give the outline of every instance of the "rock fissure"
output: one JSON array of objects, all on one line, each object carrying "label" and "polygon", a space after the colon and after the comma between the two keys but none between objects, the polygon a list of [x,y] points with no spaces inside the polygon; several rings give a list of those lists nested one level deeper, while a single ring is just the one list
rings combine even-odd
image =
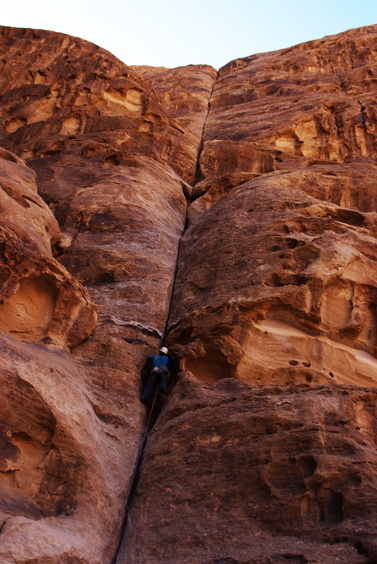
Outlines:
[{"label": "rock fissure", "polygon": [[131,510],[134,497],[137,489],[140,471],[142,466],[143,456],[149,434],[158,419],[157,400],[158,402],[158,389],[156,388],[151,405],[150,406],[148,415],[143,436],[141,440],[135,462],[134,468],[130,479],[120,515],[122,521],[117,536],[116,546],[113,558],[111,560],[111,564],[116,564],[122,561],[122,553],[125,549],[124,544],[124,539],[126,532],[128,522],[129,514]]},{"label": "rock fissure", "polygon": [[[197,157],[196,167],[195,180],[193,187],[193,190],[201,179],[200,160],[203,150],[204,146],[204,140],[205,130],[210,111],[211,107],[211,101],[217,80],[218,80],[221,71],[218,71],[213,83],[211,91],[209,95],[207,113],[203,122],[203,125],[200,137],[200,142]],[[187,222],[187,216],[186,219]],[[192,197],[193,199],[193,194]]]},{"label": "rock fissure", "polygon": [[[140,470],[142,466],[143,454],[149,434],[158,421],[159,414],[155,409],[155,404],[157,400],[158,389],[156,389],[152,404],[149,409],[149,413],[146,424],[144,436],[141,443],[129,487],[126,495],[124,511],[123,523],[117,549],[112,563],[117,564],[119,558],[122,559],[121,553],[125,550],[124,543],[124,538],[126,534],[128,516],[131,510],[132,506],[133,497],[137,489]],[[174,293],[180,255],[180,250],[182,238],[185,234],[188,227],[188,219],[189,207],[192,200],[192,191],[189,199],[186,195],[187,204],[183,230],[179,239],[177,249],[177,254],[175,263],[171,294],[165,328],[161,336],[161,345],[163,345],[169,331],[169,322],[174,300]],[[210,106],[210,101],[215,82],[214,82],[211,93],[209,97],[207,114],[203,124],[200,143],[198,152],[196,170],[199,171],[199,163],[202,146],[206,120],[208,117]],[[124,321],[120,324],[126,324]]]},{"label": "rock fissure", "polygon": [[171,314],[174,305],[175,289],[178,272],[182,240],[189,226],[189,210],[190,206],[193,201],[193,191],[200,178],[200,158],[203,150],[205,129],[209,114],[210,113],[211,101],[216,82],[219,76],[219,72],[218,71],[213,81],[212,88],[209,94],[207,110],[203,123],[201,131],[199,145],[196,159],[195,174],[195,179],[193,187],[191,187],[190,194],[186,196],[187,203],[183,229],[178,242],[177,254],[175,263],[172,288],[165,328],[162,338],[162,343],[167,337],[170,329],[169,324]]}]

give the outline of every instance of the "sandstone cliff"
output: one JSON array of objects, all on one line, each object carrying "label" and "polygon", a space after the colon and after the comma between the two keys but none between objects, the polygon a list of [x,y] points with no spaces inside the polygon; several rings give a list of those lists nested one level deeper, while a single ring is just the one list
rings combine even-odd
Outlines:
[{"label": "sandstone cliff", "polygon": [[178,362],[178,381],[148,439],[138,487],[117,562],[132,563],[241,563],[314,562],[371,563],[377,561],[376,521],[377,491],[376,469],[377,295],[376,135],[377,25],[287,49],[233,61],[218,72],[204,64],[175,69],[128,67],[109,53],[83,40],[45,31],[0,28],[0,204],[2,212],[0,258],[0,491],[0,560],[5,563],[112,563],[121,527],[124,500],[145,423],[145,407],[139,402],[140,374],[145,358],[165,339]]}]

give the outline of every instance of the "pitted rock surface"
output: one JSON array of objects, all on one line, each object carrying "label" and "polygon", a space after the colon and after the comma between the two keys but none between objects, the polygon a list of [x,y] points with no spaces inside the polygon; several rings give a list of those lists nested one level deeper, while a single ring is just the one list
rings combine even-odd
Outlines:
[{"label": "pitted rock surface", "polygon": [[[0,504],[1,537],[0,554],[3,561],[28,562],[32,558],[39,562],[85,561],[99,564],[108,558],[117,532],[117,518],[109,508],[118,504],[124,493],[124,482],[133,470],[133,460],[138,447],[138,434],[142,428],[143,410],[134,403],[138,393],[138,381],[122,383],[122,372],[107,368],[107,374],[85,371],[68,352],[24,343],[3,335],[0,340],[1,382],[0,486],[2,494]],[[107,396],[106,410],[101,409],[101,395]],[[128,458],[123,456],[127,444]],[[132,417],[129,409],[133,405]]]},{"label": "pitted rock surface", "polygon": [[291,383],[307,382],[328,383],[332,380],[365,385],[376,385],[377,379],[375,316],[376,290],[376,215],[334,205],[315,199],[294,187],[294,182],[285,175],[260,177],[233,190],[199,218],[182,239],[174,305],[171,320],[174,328],[169,338],[179,344],[183,365],[200,378],[234,376],[249,381]]},{"label": "pitted rock surface", "polygon": [[[187,87],[181,86],[180,112],[174,112],[164,100],[142,76],[99,47],[76,38],[42,31],[2,28],[0,51],[2,61],[0,143],[27,160],[27,164],[37,172],[38,189],[53,211],[63,231],[61,262],[82,282],[91,288],[91,294],[100,306],[101,322],[112,324],[111,315],[124,324],[131,321],[153,328],[156,335],[163,332],[169,306],[179,238],[184,226],[186,211],[186,185],[195,179],[198,153],[209,99],[216,73],[211,67],[194,67],[186,72]],[[184,112],[186,121],[179,116]]]},{"label": "pitted rock surface", "polygon": [[[376,390],[353,387],[266,386],[250,387],[234,379],[223,380],[215,386],[200,384],[189,376],[183,376],[149,439],[137,494],[131,514],[121,562],[252,562],[258,564],[281,562],[372,562],[377,553],[373,514],[377,503],[375,475],[377,461],[375,429]],[[367,461],[368,471],[361,470]]]},{"label": "pitted rock surface", "polygon": [[221,69],[211,99],[211,111],[205,127],[200,165],[202,180],[195,190],[198,195],[208,190],[206,201],[211,202],[233,187],[260,174],[276,171],[306,168],[318,160],[330,163],[358,161],[358,172],[363,173],[363,163],[375,166],[376,148],[376,108],[374,94],[374,83],[377,70],[374,43],[376,27],[370,26],[272,53],[265,53],[233,61]]},{"label": "pitted rock surface", "polygon": [[200,378],[212,382],[224,377],[234,376],[252,383],[350,383],[376,385],[376,317],[375,176],[376,134],[373,77],[377,71],[373,45],[376,29],[371,26],[273,53],[257,55],[234,61],[220,70],[213,92],[203,135],[198,181],[193,192],[195,200],[189,208],[188,228],[182,239],[170,326],[170,343],[175,344],[183,366]]}]

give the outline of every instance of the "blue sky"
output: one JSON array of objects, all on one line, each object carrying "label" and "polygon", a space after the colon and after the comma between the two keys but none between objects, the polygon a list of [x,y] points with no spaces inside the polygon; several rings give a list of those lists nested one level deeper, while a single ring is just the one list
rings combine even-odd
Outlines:
[{"label": "blue sky", "polygon": [[113,53],[127,64],[171,67],[202,63],[219,68],[234,59],[262,52],[276,50],[328,35],[336,34],[349,29],[377,23],[377,0],[318,0],[309,2],[304,0],[141,0],[61,0],[55,3],[50,0],[19,0],[2,6],[0,21],[1,25],[47,29],[77,36],[95,43]]}]

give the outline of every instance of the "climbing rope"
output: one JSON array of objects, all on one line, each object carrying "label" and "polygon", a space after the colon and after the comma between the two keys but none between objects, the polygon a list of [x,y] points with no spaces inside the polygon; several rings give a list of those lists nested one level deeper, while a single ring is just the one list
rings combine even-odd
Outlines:
[{"label": "climbing rope", "polygon": [[114,558],[112,559],[111,564],[118,564],[118,558],[120,554],[124,534],[127,524],[128,517],[132,501],[136,490],[142,459],[143,453],[146,443],[148,434],[152,428],[157,418],[157,414],[155,409],[159,392],[159,386],[156,386],[145,429],[143,437],[140,444],[134,468],[126,493],[124,501],[122,514],[123,516],[122,523],[120,528],[118,541]]}]

